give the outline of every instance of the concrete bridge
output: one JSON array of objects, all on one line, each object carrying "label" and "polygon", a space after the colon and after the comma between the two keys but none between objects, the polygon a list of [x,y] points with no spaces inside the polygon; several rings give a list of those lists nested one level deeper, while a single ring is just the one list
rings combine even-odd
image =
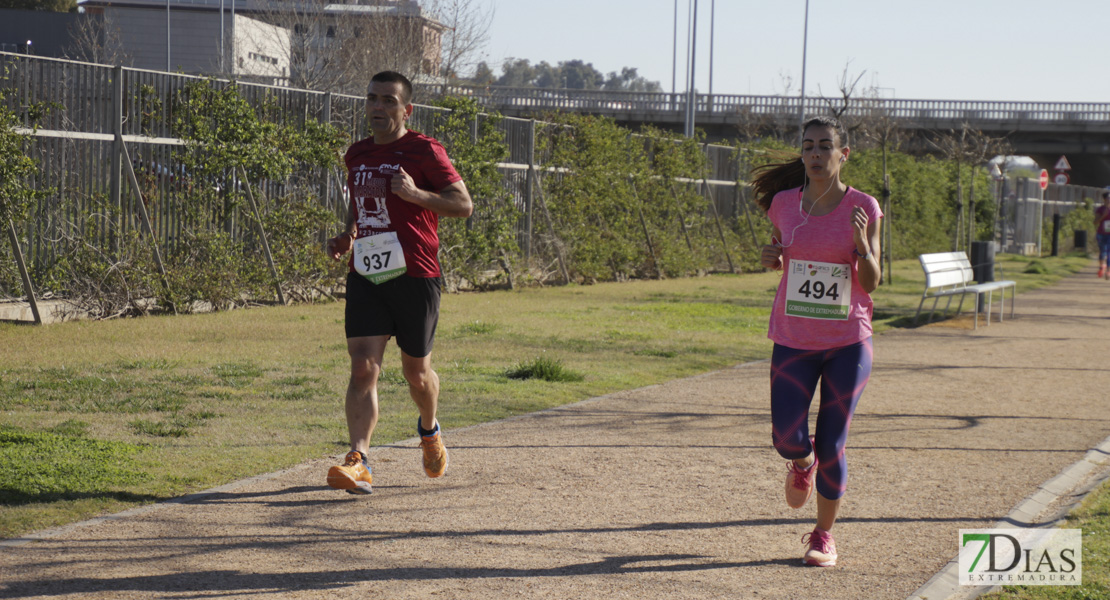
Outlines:
[{"label": "concrete bridge", "polygon": [[[1016,154],[1028,155],[1050,170],[1060,155],[1066,155],[1071,165],[1071,183],[1101,187],[1110,183],[1110,103],[1075,103],[853,98],[842,118],[848,123],[889,118],[917,139],[960,128],[965,124],[988,135],[1007,138]],[[495,87],[453,86],[427,90],[433,93],[448,93],[475,98],[479,104],[508,116],[541,118],[551,112],[576,112],[606,116],[633,128],[648,124],[664,129],[683,131],[687,98],[685,94]],[[745,133],[777,133],[790,135],[799,125],[800,104],[799,97],[717,94],[696,96],[696,126],[704,130],[710,142],[734,139]],[[804,115],[813,116],[844,108],[844,100],[840,98],[806,97]]]}]

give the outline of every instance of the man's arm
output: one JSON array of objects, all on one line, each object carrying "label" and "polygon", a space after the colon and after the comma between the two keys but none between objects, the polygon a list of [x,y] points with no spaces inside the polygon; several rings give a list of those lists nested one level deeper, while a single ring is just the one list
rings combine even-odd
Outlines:
[{"label": "man's arm", "polygon": [[350,250],[357,232],[355,214],[355,203],[352,198],[349,204],[350,209],[346,218],[345,225],[343,231],[336,236],[328,240],[326,250],[327,254],[334,259],[338,260]]},{"label": "man's arm", "polygon": [[473,203],[469,193],[463,181],[458,181],[436,192],[428,191],[417,188],[411,176],[402,169],[397,174],[393,175],[391,182],[391,191],[402,199],[445,217],[469,217],[473,211]]}]

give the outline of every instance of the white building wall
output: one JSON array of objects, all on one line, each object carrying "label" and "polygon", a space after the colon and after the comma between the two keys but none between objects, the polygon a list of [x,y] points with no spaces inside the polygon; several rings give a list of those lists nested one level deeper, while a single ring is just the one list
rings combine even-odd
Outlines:
[{"label": "white building wall", "polygon": [[269,83],[280,84],[289,75],[290,57],[290,33],[287,29],[257,20],[237,15],[235,20],[234,45],[235,74],[257,80],[273,78]]}]

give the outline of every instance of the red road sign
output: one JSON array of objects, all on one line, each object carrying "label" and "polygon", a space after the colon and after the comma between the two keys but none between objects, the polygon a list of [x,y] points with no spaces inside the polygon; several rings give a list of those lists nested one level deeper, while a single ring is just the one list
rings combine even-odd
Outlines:
[{"label": "red road sign", "polygon": [[1055,174],[1053,181],[1057,184],[1062,185],[1069,183],[1069,178],[1068,174],[1061,172]]},{"label": "red road sign", "polygon": [[1040,187],[1042,190],[1046,190],[1049,180],[1048,171],[1044,169],[1041,170],[1039,180]]}]

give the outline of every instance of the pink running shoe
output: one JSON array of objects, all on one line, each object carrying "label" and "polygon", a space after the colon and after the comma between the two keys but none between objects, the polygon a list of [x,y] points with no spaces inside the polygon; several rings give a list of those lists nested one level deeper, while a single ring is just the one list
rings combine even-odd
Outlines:
[{"label": "pink running shoe", "polygon": [[[793,460],[788,461],[788,471],[785,486],[785,495],[788,506],[796,509],[804,506],[813,493],[818,461],[814,452],[814,462],[806,469],[799,468]],[[811,447],[815,439],[810,435]]]},{"label": "pink running shoe", "polygon": [[816,527],[811,533],[805,534],[802,538],[802,543],[810,545],[803,558],[804,564],[812,566],[825,567],[831,567],[836,565],[837,553],[834,540],[830,532]]}]

